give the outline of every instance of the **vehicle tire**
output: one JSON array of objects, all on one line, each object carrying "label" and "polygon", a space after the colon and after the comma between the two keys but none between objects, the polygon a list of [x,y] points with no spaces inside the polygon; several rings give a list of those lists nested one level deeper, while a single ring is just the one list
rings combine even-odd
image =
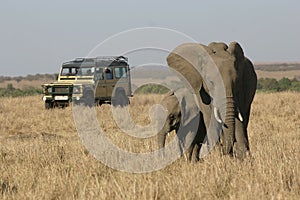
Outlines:
[{"label": "vehicle tire", "polygon": [[119,106],[123,107],[128,105],[129,103],[129,99],[126,95],[124,90],[122,89],[118,90],[117,91],[115,97],[114,99],[113,97],[112,104],[114,106]]},{"label": "vehicle tire", "polygon": [[78,106],[81,105],[81,101],[79,100],[73,100],[72,102],[74,106]]},{"label": "vehicle tire", "polygon": [[101,106],[104,102],[100,100],[97,101],[97,106]]},{"label": "vehicle tire", "polygon": [[84,98],[84,105],[91,107],[93,107],[95,105],[95,101],[94,94],[92,91],[87,91],[86,93],[85,91]]},{"label": "vehicle tire", "polygon": [[45,101],[45,107],[46,109],[50,109],[54,108],[54,106],[53,102],[49,101]]}]

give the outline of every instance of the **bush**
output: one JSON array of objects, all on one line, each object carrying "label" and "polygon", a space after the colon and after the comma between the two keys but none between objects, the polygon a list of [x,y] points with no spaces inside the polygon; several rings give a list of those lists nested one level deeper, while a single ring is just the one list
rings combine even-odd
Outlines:
[{"label": "bush", "polygon": [[294,80],[291,84],[291,90],[294,91],[300,92],[300,81],[294,82]]},{"label": "bush", "polygon": [[163,94],[168,92],[170,90],[164,86],[155,84],[147,84],[145,85],[144,85],[138,88],[135,92],[137,94]]},{"label": "bush", "polygon": [[257,87],[258,90],[265,91],[275,92],[282,91],[300,91],[300,81],[299,81],[296,79],[291,80],[287,78],[284,77],[278,81],[276,79],[272,78],[262,78],[258,80]]},{"label": "bush", "polygon": [[281,91],[289,90],[291,88],[292,82],[290,79],[283,77],[285,78],[283,78],[280,80],[278,82],[280,90]]}]

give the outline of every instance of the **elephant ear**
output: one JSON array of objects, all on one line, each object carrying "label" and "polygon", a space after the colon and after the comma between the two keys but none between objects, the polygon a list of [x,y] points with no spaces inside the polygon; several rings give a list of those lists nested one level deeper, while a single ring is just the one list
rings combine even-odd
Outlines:
[{"label": "elephant ear", "polygon": [[249,91],[243,95],[245,95],[244,97],[245,107],[249,108],[252,102],[256,91],[257,83],[257,76],[254,67],[252,63],[249,59],[245,57],[243,61],[244,72],[243,75],[243,91]]},{"label": "elephant ear", "polygon": [[242,105],[243,109],[247,109],[243,112],[248,112],[256,90],[257,80],[257,76],[255,72],[253,64],[249,59],[245,57],[243,50],[239,43],[235,42],[231,42],[227,51],[233,56],[235,57],[235,62],[238,69],[242,71],[241,84],[241,90],[244,91],[248,91],[245,93],[241,93],[244,95],[241,98],[244,105]]},{"label": "elephant ear", "polygon": [[207,54],[208,48],[202,45],[195,43],[186,43],[177,47],[169,54],[167,58],[167,62],[169,66],[170,67],[180,74],[181,74],[184,79],[184,81],[187,81],[190,85],[194,91],[193,92],[193,93],[197,93],[199,92],[202,85],[202,78],[197,68],[199,65],[199,56],[204,55],[202,54]]},{"label": "elephant ear", "polygon": [[244,54],[242,47],[238,44],[240,43],[235,42],[231,42],[228,49],[227,50],[230,54],[234,56],[238,61],[243,61],[245,57]]}]

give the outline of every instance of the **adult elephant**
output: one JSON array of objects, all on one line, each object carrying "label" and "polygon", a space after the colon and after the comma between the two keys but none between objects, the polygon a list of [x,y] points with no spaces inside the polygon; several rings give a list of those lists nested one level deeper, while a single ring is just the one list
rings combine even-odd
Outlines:
[{"label": "adult elephant", "polygon": [[229,47],[224,43],[219,43],[213,42],[207,46],[194,43],[189,43],[183,44],[177,47],[171,52],[167,58],[168,65],[176,71],[180,73],[186,82],[190,84],[192,91],[197,97],[198,105],[203,116],[199,123],[203,123],[205,127],[205,132],[199,133],[201,135],[207,135],[208,138],[213,135],[220,135],[223,155],[230,154],[242,158],[250,151],[247,130],[251,106],[256,91],[257,77],[253,65],[249,59],[245,57],[241,46],[236,42],[230,43]]}]

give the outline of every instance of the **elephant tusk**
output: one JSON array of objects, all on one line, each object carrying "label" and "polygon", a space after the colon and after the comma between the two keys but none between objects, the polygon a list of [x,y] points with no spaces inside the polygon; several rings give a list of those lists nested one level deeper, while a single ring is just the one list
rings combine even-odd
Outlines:
[{"label": "elephant tusk", "polygon": [[238,112],[238,119],[242,122],[243,122],[243,118],[240,112]]},{"label": "elephant tusk", "polygon": [[220,118],[218,110],[215,106],[214,108],[214,115],[218,123],[223,123],[223,122]]}]

